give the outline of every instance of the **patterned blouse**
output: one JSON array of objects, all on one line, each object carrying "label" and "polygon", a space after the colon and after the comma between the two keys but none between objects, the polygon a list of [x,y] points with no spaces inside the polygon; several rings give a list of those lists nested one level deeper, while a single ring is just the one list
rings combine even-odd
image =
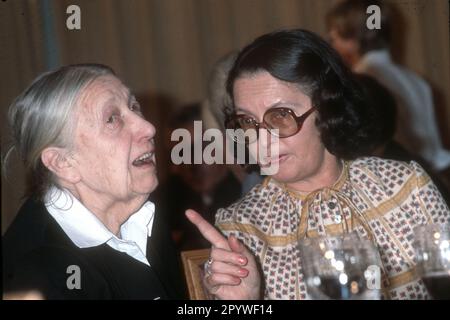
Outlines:
[{"label": "patterned blouse", "polygon": [[428,299],[429,295],[423,283],[417,276],[415,271],[414,252],[412,245],[414,227],[422,224],[450,222],[450,211],[436,187],[421,167],[415,162],[408,163],[372,157],[367,157],[344,163],[341,175],[332,187],[321,189],[304,195],[289,189],[269,177],[261,184],[256,186],[243,198],[226,209],[220,209],[216,215],[216,226],[227,236],[234,234],[254,253],[263,271],[265,290],[264,295],[265,299],[307,299],[306,287],[301,273],[297,242],[304,237],[334,236],[355,230],[360,237],[374,239],[379,247],[382,264],[382,290],[384,299]]}]

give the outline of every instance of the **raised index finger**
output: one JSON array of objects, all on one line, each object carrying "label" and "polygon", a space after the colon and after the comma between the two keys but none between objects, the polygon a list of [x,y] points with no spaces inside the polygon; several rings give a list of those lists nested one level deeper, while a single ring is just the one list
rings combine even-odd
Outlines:
[{"label": "raised index finger", "polygon": [[205,239],[206,239],[215,247],[223,249],[230,250],[227,239],[209,223],[198,213],[191,209],[187,209],[186,214],[187,218],[196,226]]}]

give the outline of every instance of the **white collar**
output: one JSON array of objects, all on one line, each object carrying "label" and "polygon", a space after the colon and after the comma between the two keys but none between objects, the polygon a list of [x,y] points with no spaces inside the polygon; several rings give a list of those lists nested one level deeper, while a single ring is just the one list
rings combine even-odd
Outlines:
[{"label": "white collar", "polygon": [[148,201],[120,227],[120,239],[105,227],[103,223],[67,190],[52,187],[47,193],[45,199],[45,205],[48,211],[57,222],[72,241],[76,245],[81,248],[87,248],[97,246],[106,243],[116,250],[125,252],[129,254],[128,250],[123,250],[124,244],[131,244],[135,243],[145,257],[146,252],[147,238],[151,236],[151,232],[153,224],[155,207],[153,203]]}]

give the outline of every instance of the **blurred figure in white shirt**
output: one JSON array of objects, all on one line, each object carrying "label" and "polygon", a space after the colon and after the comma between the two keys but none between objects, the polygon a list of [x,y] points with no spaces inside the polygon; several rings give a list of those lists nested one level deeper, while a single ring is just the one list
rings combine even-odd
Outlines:
[{"label": "blurred figure in white shirt", "polygon": [[[340,54],[346,63],[357,73],[367,74],[375,78],[391,92],[395,98],[398,107],[397,128],[394,138],[410,152],[420,156],[427,161],[435,171],[440,172],[450,169],[450,152],[443,147],[435,117],[435,113],[431,88],[424,80],[414,73],[399,65],[394,63],[391,57],[389,49],[391,34],[391,9],[380,1],[354,0],[342,1],[327,14],[327,25],[331,42],[333,46]],[[366,13],[367,7],[374,4],[379,6],[381,14],[381,28],[370,30],[365,23],[370,15]]]}]

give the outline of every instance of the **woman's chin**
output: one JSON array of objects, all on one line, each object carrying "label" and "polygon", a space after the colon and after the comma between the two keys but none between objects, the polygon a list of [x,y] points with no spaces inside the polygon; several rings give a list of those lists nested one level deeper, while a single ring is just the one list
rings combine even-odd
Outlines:
[{"label": "woman's chin", "polygon": [[148,185],[147,192],[148,194],[149,192],[149,194],[153,192],[154,192],[158,185],[158,181],[156,178],[155,180],[149,187]]},{"label": "woman's chin", "polygon": [[154,177],[150,177],[145,179],[145,181],[141,181],[141,182],[137,189],[137,193],[141,194],[145,194],[149,195],[150,194],[157,188],[159,182],[155,175]]},{"label": "woman's chin", "polygon": [[275,174],[270,176],[273,178],[273,179],[281,183],[288,183],[292,182],[293,179],[294,181],[294,175],[288,172],[282,171],[284,170],[280,170]]}]

